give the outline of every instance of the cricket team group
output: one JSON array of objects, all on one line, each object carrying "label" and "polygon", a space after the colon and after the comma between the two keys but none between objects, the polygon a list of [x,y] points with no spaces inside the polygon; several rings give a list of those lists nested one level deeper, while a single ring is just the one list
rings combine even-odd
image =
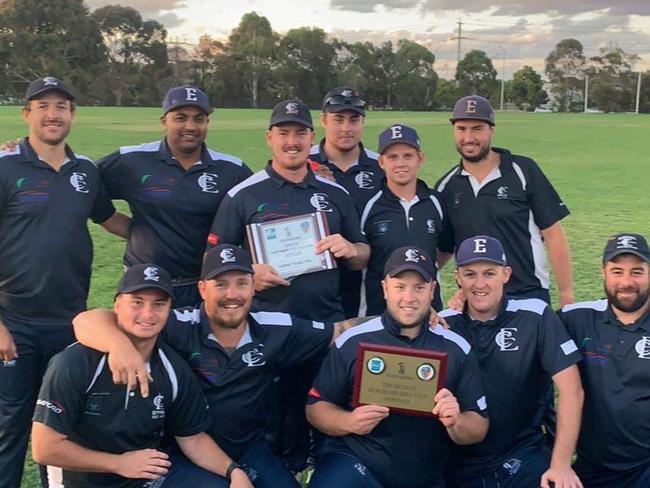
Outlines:
[{"label": "cricket team group", "polygon": [[[50,75],[29,84],[22,112],[29,136],[3,144],[0,154],[0,488],[19,488],[29,442],[44,487],[193,487],[322,488],[650,488],[650,248],[640,231],[612,235],[603,245],[602,274],[605,298],[575,304],[570,251],[561,221],[570,211],[535,161],[491,145],[497,120],[489,101],[475,94],[458,99],[451,118],[451,131],[460,159],[432,188],[419,176],[426,160],[417,130],[397,122],[381,132],[375,152],[361,142],[368,107],[362,95],[350,87],[335,87],[324,98],[319,122],[325,137],[315,142],[315,125],[308,107],[298,99],[281,101],[273,109],[265,136],[271,158],[262,170],[254,174],[240,158],[210,149],[205,144],[212,108],[205,92],[191,85],[171,87],[162,102],[162,140],[120,148],[95,162],[74,152],[66,143],[77,109],[72,88]],[[445,354],[446,370],[428,415],[414,415],[383,406],[352,401],[360,370],[358,349],[370,345]],[[328,227],[313,249],[337,265],[318,271],[288,277],[257,256],[248,239],[247,226],[315,213],[324,217]],[[86,310],[93,256],[88,218],[126,241],[123,276],[119,277],[112,309]],[[454,266],[457,293],[442,300],[439,273],[444,265]],[[552,309],[547,254],[556,279],[560,310]],[[113,200],[126,201],[130,217],[114,208]],[[284,228],[271,223],[271,239]]]}]

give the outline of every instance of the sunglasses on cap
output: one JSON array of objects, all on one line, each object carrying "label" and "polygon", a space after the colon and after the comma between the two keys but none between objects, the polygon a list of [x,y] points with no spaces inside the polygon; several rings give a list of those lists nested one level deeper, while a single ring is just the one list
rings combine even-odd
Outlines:
[{"label": "sunglasses on cap", "polygon": [[358,96],[346,97],[342,95],[335,95],[326,99],[325,105],[331,105],[335,106],[344,105],[349,105],[355,107],[363,108],[367,103]]}]

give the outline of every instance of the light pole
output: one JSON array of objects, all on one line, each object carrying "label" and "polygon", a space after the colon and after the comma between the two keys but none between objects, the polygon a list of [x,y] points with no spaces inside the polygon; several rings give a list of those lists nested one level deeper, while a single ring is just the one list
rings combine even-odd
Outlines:
[{"label": "light pole", "polygon": [[500,111],[504,111],[504,103],[505,81],[505,72],[506,56],[506,52],[504,46],[497,46],[501,50],[502,58],[502,77],[501,81],[500,100]]}]

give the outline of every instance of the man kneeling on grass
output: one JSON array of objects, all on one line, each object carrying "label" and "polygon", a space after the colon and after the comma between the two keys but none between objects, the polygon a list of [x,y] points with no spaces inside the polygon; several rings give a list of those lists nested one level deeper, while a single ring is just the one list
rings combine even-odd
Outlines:
[{"label": "man kneeling on grass", "polygon": [[[118,285],[114,308],[119,326],[145,360],[151,381],[150,395],[146,398],[122,385],[114,385],[107,361],[107,355],[76,343],[54,357],[47,370],[38,398],[33,421],[32,448],[35,462],[48,465],[49,486],[80,487],[167,488],[184,486],[253,488],[245,473],[229,458],[205,432],[210,423],[207,403],[195,377],[185,362],[173,350],[157,339],[169,316],[173,291],[171,278],[166,271],[152,264],[143,264],[130,267]],[[174,436],[181,450],[190,459],[180,459],[172,465],[167,454],[159,449],[166,435]]]}]

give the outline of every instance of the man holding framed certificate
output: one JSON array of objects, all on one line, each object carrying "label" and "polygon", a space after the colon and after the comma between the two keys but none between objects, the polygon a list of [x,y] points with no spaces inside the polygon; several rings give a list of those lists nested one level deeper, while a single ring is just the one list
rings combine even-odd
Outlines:
[{"label": "man holding framed certificate", "polygon": [[[477,363],[466,340],[441,326],[429,327],[428,320],[435,283],[435,266],[432,260],[421,248],[403,247],[394,251],[386,264],[383,287],[388,309],[383,315],[347,331],[339,337],[325,359],[308,399],[307,416],[311,424],[326,434],[310,486],[314,488],[341,486],[348,488],[440,488],[445,486],[442,477],[442,469],[448,457],[451,443],[468,444],[479,442],[484,438],[488,427],[486,404]],[[390,405],[394,398],[407,400],[421,392],[417,382],[430,384],[429,397],[436,403],[425,416],[407,414]],[[379,405],[353,401],[363,396],[357,389],[384,389]],[[365,377],[359,382],[359,374],[366,376],[384,375],[384,381],[364,383]],[[371,350],[371,356],[358,368],[358,359],[364,351]],[[393,362],[396,345],[404,359]],[[416,358],[416,367],[411,371],[409,364],[411,357]],[[441,353],[435,358],[424,357],[431,352]],[[440,380],[438,386],[432,381],[435,376]],[[390,371],[395,364],[398,370]],[[439,367],[444,360],[445,368]]]}]

